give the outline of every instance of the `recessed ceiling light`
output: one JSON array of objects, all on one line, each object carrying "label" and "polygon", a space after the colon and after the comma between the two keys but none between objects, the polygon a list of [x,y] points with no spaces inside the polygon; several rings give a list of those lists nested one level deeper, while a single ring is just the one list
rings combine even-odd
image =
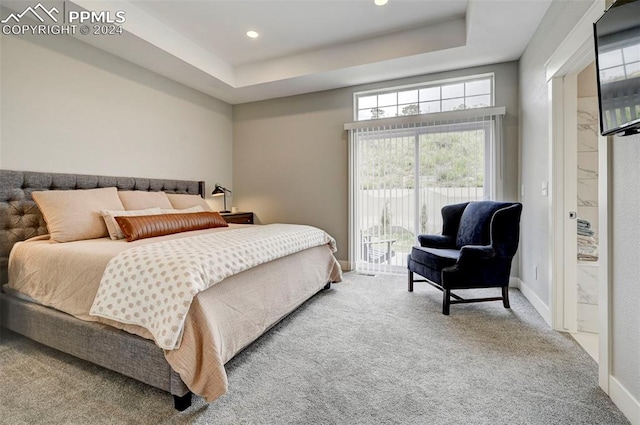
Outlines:
[{"label": "recessed ceiling light", "polygon": [[[251,30],[249,31],[247,31],[246,35],[250,38],[254,38],[254,39],[259,37],[259,33],[255,31]],[[375,1],[380,1],[378,0],[377,0]]]},{"label": "recessed ceiling light", "polygon": [[374,0],[375,5],[379,6],[383,6],[383,5],[387,4],[388,0]]}]

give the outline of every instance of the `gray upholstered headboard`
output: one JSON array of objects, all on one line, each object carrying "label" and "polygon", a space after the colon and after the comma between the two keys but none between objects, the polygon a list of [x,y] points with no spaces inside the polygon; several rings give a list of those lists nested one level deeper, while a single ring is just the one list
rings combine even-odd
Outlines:
[{"label": "gray upholstered headboard", "polygon": [[9,253],[15,243],[36,236],[46,234],[47,229],[41,213],[31,196],[31,192],[46,190],[69,190],[116,187],[120,190],[162,191],[169,193],[199,194],[204,197],[205,185],[203,181],[193,181],[101,176],[0,170],[0,284],[7,283],[7,268]]}]

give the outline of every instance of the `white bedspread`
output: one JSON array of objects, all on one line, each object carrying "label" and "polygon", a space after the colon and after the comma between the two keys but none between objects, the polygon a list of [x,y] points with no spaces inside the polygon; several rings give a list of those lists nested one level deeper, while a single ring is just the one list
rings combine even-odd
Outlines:
[{"label": "white bedspread", "polygon": [[166,241],[135,247],[122,252],[109,261],[89,314],[96,316],[140,326],[148,330],[160,347],[170,350],[179,348],[185,318],[195,295],[228,277],[264,263],[316,246],[329,245],[332,252],[336,251],[335,240],[324,231],[310,226],[283,224],[274,224],[244,228],[233,232],[214,233]]}]

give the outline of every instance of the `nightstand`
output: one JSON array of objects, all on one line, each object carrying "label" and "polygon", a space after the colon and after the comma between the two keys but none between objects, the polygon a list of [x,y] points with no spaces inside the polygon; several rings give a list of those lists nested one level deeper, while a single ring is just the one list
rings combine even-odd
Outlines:
[{"label": "nightstand", "polygon": [[253,212],[239,212],[235,213],[219,213],[224,219],[227,223],[242,224],[254,224],[254,217]]}]

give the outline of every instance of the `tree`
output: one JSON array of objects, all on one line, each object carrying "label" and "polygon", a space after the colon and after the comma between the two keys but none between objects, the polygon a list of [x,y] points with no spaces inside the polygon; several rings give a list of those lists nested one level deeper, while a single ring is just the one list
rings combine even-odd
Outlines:
[{"label": "tree", "polygon": [[371,119],[377,119],[384,118],[385,112],[383,109],[379,108],[372,108],[371,111]]},{"label": "tree", "polygon": [[391,223],[390,201],[388,200],[387,199],[383,207],[380,224],[381,224],[383,234],[387,234]]},{"label": "tree", "polygon": [[401,113],[401,115],[415,115],[420,113],[418,104],[411,104],[402,108]]},{"label": "tree", "polygon": [[428,219],[427,208],[426,203],[423,203],[421,207],[420,220],[420,226],[421,232],[419,233],[425,234],[423,233],[428,233],[427,227]]},{"label": "tree", "polygon": [[432,133],[421,137],[422,148],[420,160],[421,174],[433,176],[436,185],[442,187],[482,187],[484,183],[484,132],[471,131],[456,131],[449,133]]}]

